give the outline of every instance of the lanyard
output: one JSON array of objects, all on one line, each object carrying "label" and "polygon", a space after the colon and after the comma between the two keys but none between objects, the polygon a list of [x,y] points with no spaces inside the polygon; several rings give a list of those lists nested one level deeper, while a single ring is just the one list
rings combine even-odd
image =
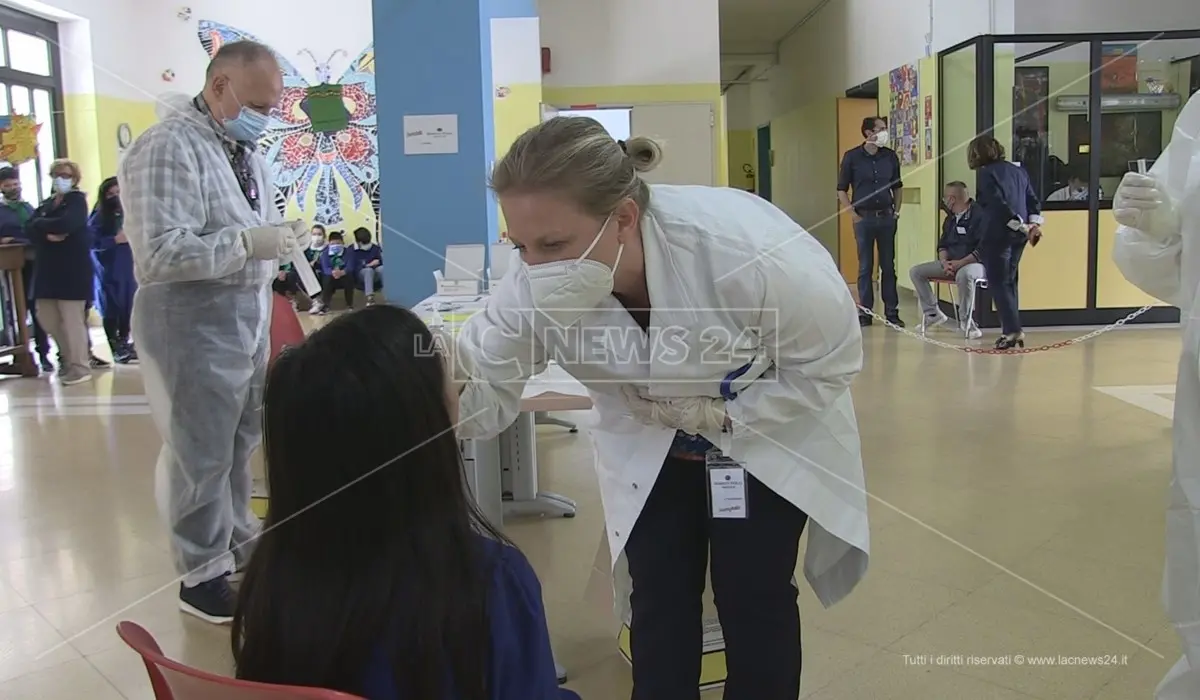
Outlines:
[{"label": "lanyard", "polygon": [[253,144],[234,141],[229,138],[219,129],[215,119],[199,95],[193,99],[193,106],[209,119],[210,125],[220,140],[226,156],[244,197],[255,213],[261,213],[258,184],[251,167],[249,154],[253,149]]}]

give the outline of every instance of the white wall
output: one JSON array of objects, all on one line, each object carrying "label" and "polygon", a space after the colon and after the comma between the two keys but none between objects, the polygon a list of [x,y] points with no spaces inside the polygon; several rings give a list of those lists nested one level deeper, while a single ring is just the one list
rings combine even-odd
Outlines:
[{"label": "white wall", "polygon": [[814,99],[824,99],[896,68],[980,34],[1013,31],[1011,0],[841,0],[828,4],[795,34],[784,41],[779,50],[779,65],[770,71],[765,86],[752,85],[755,118],[763,122],[762,116],[786,113]]},{"label": "white wall", "polygon": [[546,88],[574,87],[714,83],[719,82],[719,28],[717,0],[541,0],[539,7],[542,45],[550,48],[552,53],[552,72],[543,78]]},{"label": "white wall", "polygon": [[[7,5],[60,20],[65,86],[68,92],[87,92],[87,67],[90,63],[95,93],[145,102],[166,91],[199,91],[208,59],[196,35],[197,20],[205,19],[227,24],[257,36],[281,53],[304,77],[314,78],[313,62],[297,53],[307,47],[323,62],[337,48],[349,53],[331,62],[335,78],[372,40],[371,0],[339,0],[336,12],[329,12],[329,3],[316,0],[279,0],[252,2],[245,0],[190,0],[186,3],[137,0],[0,0]],[[170,69],[177,75],[173,82],[164,82],[161,74]],[[179,10],[187,5],[192,11],[191,19],[181,19]],[[83,24],[65,18],[84,18]],[[90,56],[83,53],[90,42]]]},{"label": "white wall", "polygon": [[1200,0],[1149,0],[1142,2],[1127,0],[1014,0],[1016,31],[1020,33],[1144,31],[1155,31],[1200,28]]}]

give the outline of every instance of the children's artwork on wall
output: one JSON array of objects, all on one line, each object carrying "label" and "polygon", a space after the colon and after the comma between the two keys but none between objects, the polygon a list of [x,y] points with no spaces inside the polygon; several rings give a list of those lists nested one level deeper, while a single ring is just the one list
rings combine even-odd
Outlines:
[{"label": "children's artwork on wall", "polygon": [[926,96],[924,102],[924,123],[925,145],[925,160],[933,160],[934,156],[933,129],[933,100],[932,96]]},{"label": "children's artwork on wall", "polygon": [[[259,143],[270,166],[281,194],[276,203],[282,214],[289,202],[294,202],[301,212],[307,212],[310,192],[314,195],[316,209],[313,221],[328,226],[342,222],[342,191],[349,192],[356,210],[364,200],[370,201],[376,221],[379,215],[378,158],[374,53],[372,44],[352,60],[337,80],[333,80],[332,61],[349,54],[339,49],[321,63],[310,49],[299,52],[315,64],[316,85],[312,83],[276,50],[283,76],[284,90],[279,107],[272,113],[267,131]],[[211,59],[223,44],[242,40],[262,41],[247,32],[209,20],[200,20],[198,28],[199,40]]]},{"label": "children's artwork on wall", "polygon": [[891,71],[889,75],[889,102],[890,106],[889,129],[892,133],[892,146],[897,153],[902,165],[912,165],[918,163],[920,158],[920,137],[921,129],[919,113],[920,108],[919,69],[916,64],[907,64]]},{"label": "children's artwork on wall", "polygon": [[24,115],[0,116],[0,161],[4,161],[13,166],[18,166],[35,158],[37,154],[37,138],[42,125],[37,123],[32,116]]}]

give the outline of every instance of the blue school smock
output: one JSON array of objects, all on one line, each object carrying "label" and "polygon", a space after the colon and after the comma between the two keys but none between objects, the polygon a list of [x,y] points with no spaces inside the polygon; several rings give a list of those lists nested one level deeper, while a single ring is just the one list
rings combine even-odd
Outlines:
[{"label": "blue school smock", "polygon": [[115,238],[122,228],[123,217],[119,212],[113,220],[106,222],[101,210],[97,208],[88,219],[88,225],[91,235],[96,258],[99,264],[102,306],[105,314],[114,314],[118,317],[127,316],[132,312],[133,298],[137,288],[132,252],[129,243],[116,243]]},{"label": "blue school smock", "polygon": [[[525,556],[517,549],[480,536],[482,554],[489,565],[491,580],[488,602],[491,643],[488,700],[579,700],[579,695],[558,686],[539,581]],[[371,661],[368,671],[366,686],[368,700],[457,700],[453,692],[445,698],[401,698],[397,693],[388,659],[381,654]]]}]

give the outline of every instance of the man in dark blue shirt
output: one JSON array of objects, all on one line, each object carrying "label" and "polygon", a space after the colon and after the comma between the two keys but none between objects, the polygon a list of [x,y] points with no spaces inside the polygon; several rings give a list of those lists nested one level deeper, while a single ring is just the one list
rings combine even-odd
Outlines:
[{"label": "man in dark blue shirt", "polygon": [[982,333],[972,318],[976,285],[986,276],[979,247],[981,242],[981,217],[965,183],[956,181],[945,185],[943,206],[947,215],[943,223],[943,230],[938,245],[938,260],[914,265],[910,270],[910,277],[919,299],[923,314],[922,327],[926,331],[947,321],[947,317],[940,309],[930,283],[930,279],[955,279],[958,289],[958,317],[961,331],[974,340],[981,337]]},{"label": "man in dark blue shirt", "polygon": [[[838,187],[838,198],[842,208],[850,210],[854,224],[859,265],[857,282],[860,305],[869,310],[873,308],[874,298],[873,280],[875,248],[878,248],[881,274],[881,294],[885,307],[885,317],[894,324],[904,326],[898,315],[898,299],[895,263],[895,240],[903,186],[898,155],[886,145],[889,141],[886,121],[878,116],[864,119],[862,124],[863,144],[846,152],[842,158]],[[871,326],[872,316],[860,313],[860,325]]]}]

